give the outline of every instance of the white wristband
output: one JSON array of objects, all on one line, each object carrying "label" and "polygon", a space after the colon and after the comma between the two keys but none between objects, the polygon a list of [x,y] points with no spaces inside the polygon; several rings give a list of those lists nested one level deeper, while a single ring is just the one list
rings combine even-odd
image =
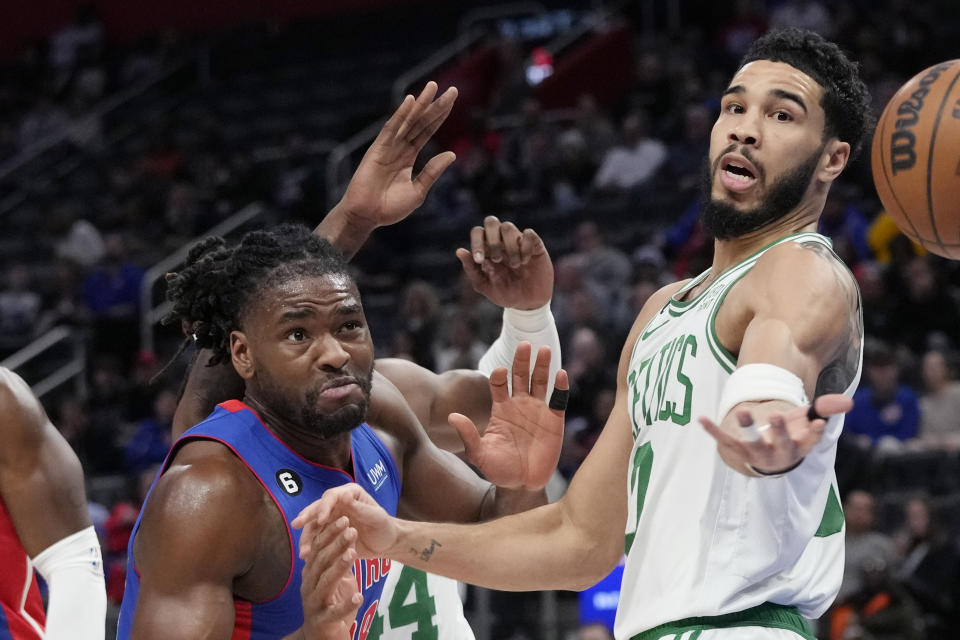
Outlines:
[{"label": "white wristband", "polygon": [[103,640],[105,633],[106,599],[103,565],[99,543],[92,525],[63,539],[49,547],[32,559],[32,564],[48,584],[50,596],[47,609],[45,639],[50,640]]},{"label": "white wristband", "polygon": [[722,421],[733,408],[742,402],[780,400],[799,406],[807,405],[808,401],[800,378],[792,372],[779,366],[762,363],[752,363],[740,367],[733,372],[725,384],[717,410],[717,422]]},{"label": "white wristband", "polygon": [[[532,347],[531,370],[535,362],[536,353],[540,346],[549,346],[551,350],[551,357],[547,396],[551,393],[556,374],[561,366],[560,343],[554,319],[548,303],[540,308],[529,310],[505,308],[503,314],[502,329],[500,335],[479,361],[478,370],[488,376],[499,367],[511,368],[517,346],[523,341],[531,342]],[[512,376],[508,376],[508,385],[512,386]]]}]

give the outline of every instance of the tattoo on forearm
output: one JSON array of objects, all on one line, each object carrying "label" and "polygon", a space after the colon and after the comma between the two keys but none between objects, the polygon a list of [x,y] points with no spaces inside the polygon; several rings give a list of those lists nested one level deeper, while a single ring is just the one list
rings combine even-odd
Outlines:
[{"label": "tattoo on forearm", "polygon": [[840,393],[846,390],[853,381],[859,364],[863,327],[861,301],[853,276],[838,257],[826,246],[818,242],[804,242],[799,245],[816,253],[830,264],[847,300],[849,310],[845,337],[834,358],[821,372],[818,377],[815,389],[815,396],[830,393]]},{"label": "tattoo on forearm", "polygon": [[411,547],[410,550],[413,555],[418,557],[425,562],[430,560],[437,547],[441,547],[444,546],[435,539],[431,539],[430,546],[421,550]]}]

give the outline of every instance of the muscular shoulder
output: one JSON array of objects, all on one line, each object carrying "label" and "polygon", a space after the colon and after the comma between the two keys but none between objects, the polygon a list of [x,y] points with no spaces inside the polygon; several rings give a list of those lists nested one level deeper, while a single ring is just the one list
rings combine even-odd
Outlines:
[{"label": "muscular shoulder", "polygon": [[175,562],[202,554],[206,562],[222,568],[227,567],[239,573],[252,562],[260,537],[260,530],[268,512],[268,496],[243,463],[219,443],[200,440],[186,443],[176,454],[170,466],[157,482],[144,509],[136,550],[138,564],[149,559],[144,556],[166,557]]},{"label": "muscular shoulder", "polygon": [[829,331],[830,327],[843,328],[846,324],[846,318],[859,311],[859,297],[856,283],[851,273],[831,250],[819,242],[789,242],[773,247],[762,256],[744,280],[754,312],[776,313],[780,310],[793,315],[802,310],[798,316],[816,326],[818,331]]},{"label": "muscular shoulder", "polygon": [[812,240],[804,242],[789,242],[773,247],[760,257],[755,268],[748,274],[748,278],[767,295],[807,300],[818,299],[821,303],[833,306],[835,311],[847,308],[856,308],[858,297],[856,281],[846,265],[824,244]]},{"label": "muscular shoulder", "polygon": [[8,369],[0,367],[0,442],[0,463],[9,457],[20,457],[24,451],[37,449],[37,445],[47,434],[48,420],[42,406],[21,377]]}]

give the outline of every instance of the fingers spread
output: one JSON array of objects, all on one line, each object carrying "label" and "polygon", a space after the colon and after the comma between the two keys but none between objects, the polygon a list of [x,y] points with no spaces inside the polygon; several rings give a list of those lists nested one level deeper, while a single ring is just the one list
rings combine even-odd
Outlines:
[{"label": "fingers spread", "polygon": [[421,114],[432,101],[437,91],[437,86],[435,82],[429,81],[416,99],[411,110],[400,125],[396,135],[401,138],[407,138],[413,128],[419,129],[418,120]]},{"label": "fingers spread", "polygon": [[491,374],[489,380],[492,401],[495,403],[509,401],[509,392],[507,380],[508,374],[506,368],[501,367],[494,370]]},{"label": "fingers spread", "polygon": [[456,159],[456,155],[451,151],[445,151],[431,158],[412,182],[418,187],[422,197],[425,197],[436,181],[452,164]]},{"label": "fingers spread", "polygon": [[477,457],[481,445],[479,433],[474,423],[467,417],[458,413],[451,413],[448,417],[448,423],[455,428],[464,444],[465,450],[468,460],[475,464],[478,462]]},{"label": "fingers spread", "polygon": [[542,399],[546,398],[547,389],[549,385],[549,371],[551,360],[551,349],[546,345],[539,347],[531,376],[530,395],[535,398]]},{"label": "fingers spread", "polygon": [[512,390],[514,396],[526,395],[529,393],[530,365],[532,346],[528,341],[522,341],[518,346],[515,352],[512,369]]}]

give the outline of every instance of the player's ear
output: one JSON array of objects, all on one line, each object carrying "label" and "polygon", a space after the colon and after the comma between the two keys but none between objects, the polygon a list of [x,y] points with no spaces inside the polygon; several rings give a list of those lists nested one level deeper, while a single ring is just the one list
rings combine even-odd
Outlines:
[{"label": "player's ear", "polygon": [[242,331],[231,331],[230,338],[230,349],[232,362],[238,374],[246,380],[253,377],[254,369],[254,365],[252,353],[250,352],[248,339]]},{"label": "player's ear", "polygon": [[849,143],[841,141],[836,138],[832,138],[825,146],[817,174],[818,179],[824,182],[830,183],[836,179],[846,166],[850,156],[851,148]]}]

